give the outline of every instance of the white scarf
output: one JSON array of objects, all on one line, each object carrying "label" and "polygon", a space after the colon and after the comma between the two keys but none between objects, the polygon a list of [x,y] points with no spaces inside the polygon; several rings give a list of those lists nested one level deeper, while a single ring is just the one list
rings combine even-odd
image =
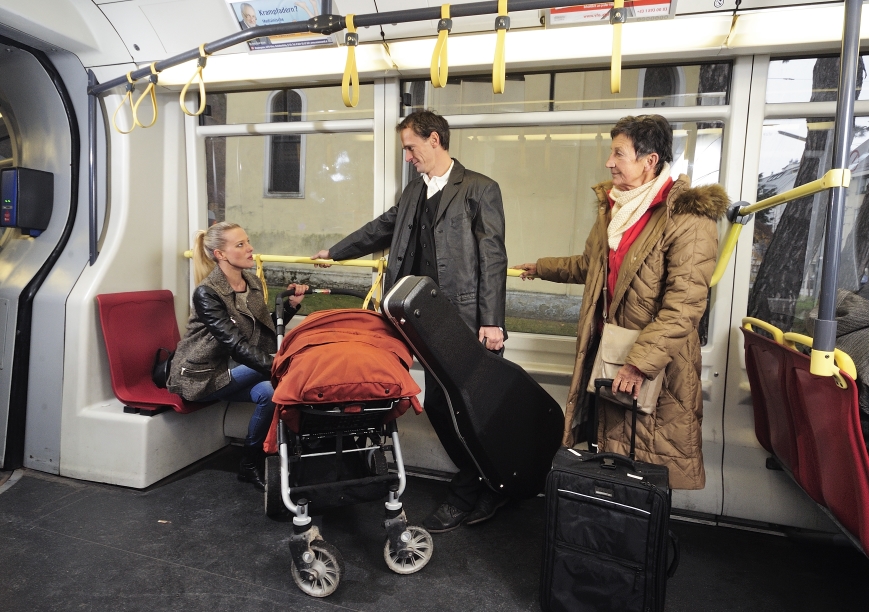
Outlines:
[{"label": "white scarf", "polygon": [[623,192],[613,187],[608,195],[613,199],[612,217],[607,229],[609,246],[613,250],[617,249],[624,233],[634,225],[648,209],[651,203],[670,177],[670,165],[666,161],[658,176],[653,180],[646,183],[635,189]]}]

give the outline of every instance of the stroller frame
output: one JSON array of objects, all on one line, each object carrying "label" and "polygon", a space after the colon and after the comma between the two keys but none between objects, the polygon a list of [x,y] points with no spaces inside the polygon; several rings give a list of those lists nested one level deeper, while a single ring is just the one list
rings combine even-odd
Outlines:
[{"label": "stroller frame", "polygon": [[[392,410],[395,403],[407,400],[397,399],[318,406],[306,405],[293,406],[299,413],[299,433],[291,432],[281,417],[277,419],[278,455],[267,456],[265,473],[266,487],[264,496],[266,515],[273,516],[289,511],[293,516],[293,531],[289,541],[294,581],[303,592],[314,597],[326,597],[336,590],[344,570],[344,562],[338,549],[326,542],[309,514],[309,499],[298,497],[314,490],[335,496],[343,490],[388,488],[383,525],[387,535],[384,547],[384,559],[390,569],[398,574],[410,574],[421,570],[431,558],[433,550],[432,536],[422,527],[409,525],[400,498],[406,487],[406,475],[396,420],[384,423],[384,419]],[[301,465],[302,460],[335,455],[337,479],[331,482],[291,487],[291,471],[293,464]],[[366,463],[374,474],[359,478],[342,478],[342,462],[347,453],[367,453]],[[304,451],[311,442],[334,439],[334,450]],[[283,334],[283,294],[275,301],[280,345]],[[363,447],[343,448],[346,436],[365,441]],[[389,472],[385,454],[388,450],[395,466],[395,473]],[[347,502],[341,502],[325,505],[343,505]]]}]

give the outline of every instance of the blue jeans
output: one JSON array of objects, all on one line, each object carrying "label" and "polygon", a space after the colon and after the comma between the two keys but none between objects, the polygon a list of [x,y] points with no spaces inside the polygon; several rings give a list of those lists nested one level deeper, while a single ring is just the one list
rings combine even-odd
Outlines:
[{"label": "blue jeans", "polygon": [[239,365],[230,370],[231,378],[230,383],[209,396],[198,401],[206,402],[224,400],[222,401],[252,402],[256,404],[256,409],[250,421],[248,432],[245,442],[245,446],[255,446],[261,448],[268,433],[273,416],[275,405],[272,401],[274,390],[268,377],[245,365]]}]

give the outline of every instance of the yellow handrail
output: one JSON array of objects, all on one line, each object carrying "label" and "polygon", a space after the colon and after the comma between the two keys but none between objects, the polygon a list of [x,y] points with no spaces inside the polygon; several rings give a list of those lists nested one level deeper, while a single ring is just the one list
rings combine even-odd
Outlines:
[{"label": "yellow handrail", "polygon": [[506,32],[510,26],[510,19],[507,12],[507,0],[498,0],[498,16],[495,21],[496,37],[496,46],[492,72],[493,94],[503,94],[505,90],[506,75],[505,56],[505,40]]},{"label": "yellow handrail", "polygon": [[[841,186],[846,188],[850,185],[851,171],[847,169],[831,169],[821,178],[763,200],[751,205],[740,208],[737,214],[742,217],[797,199],[818,193],[824,190]],[[734,222],[731,226],[726,237],[709,286],[715,286],[721,279],[726,269],[743,227],[743,222]]]},{"label": "yellow handrail", "polygon": [[448,59],[447,48],[448,36],[452,27],[452,21],[450,18],[450,4],[444,4],[441,8],[441,19],[438,24],[438,39],[436,43],[431,62],[430,74],[433,87],[438,88],[442,88],[447,85],[448,75]]},{"label": "yellow handrail", "polygon": [[842,186],[847,188],[850,184],[851,170],[847,169],[831,169],[821,178],[763,200],[752,205],[740,209],[739,214],[744,215],[755,213],[781,204],[786,202],[817,193],[830,188]]},{"label": "yellow handrail", "polygon": [[[329,259],[313,259],[309,257],[293,256],[286,256],[262,254],[254,256],[257,261],[272,263],[303,264],[311,265],[318,264],[324,264],[342,266],[370,268],[376,271],[382,265],[385,270],[387,264],[384,260],[381,265],[381,260],[364,260],[360,259],[337,261]],[[523,272],[522,270],[507,269],[507,276],[514,277],[520,277]],[[185,258],[192,258],[193,254],[192,250],[186,250],[183,254]]]},{"label": "yellow handrail", "polygon": [[624,4],[624,0],[614,0],[614,4],[611,15],[613,38],[611,60],[611,93],[615,94],[620,93],[621,83],[621,71],[622,59],[621,55],[622,27],[625,20]]},{"label": "yellow handrail", "polygon": [[769,323],[753,317],[744,317],[742,320],[742,327],[749,331],[753,331],[752,326],[755,326],[763,330],[772,335],[775,342],[779,344],[784,344],[784,332],[778,328]]},{"label": "yellow handrail", "polygon": [[355,51],[358,41],[358,36],[356,28],[354,24],[354,14],[347,14],[345,18],[347,33],[345,33],[345,44],[347,47],[347,55],[344,73],[342,79],[342,99],[345,107],[352,108],[358,105],[360,95],[359,82]]},{"label": "yellow handrail", "polygon": [[[837,348],[832,353],[832,360],[827,357],[828,352],[812,350],[812,360],[810,370],[812,374],[823,376],[832,376],[836,379],[837,385],[844,389],[848,387],[841,376],[839,370],[846,372],[852,379],[857,379],[856,367],[852,358],[846,353]],[[784,345],[794,349],[796,344],[801,344],[810,348],[813,348],[813,338],[794,332],[785,332],[784,337]],[[816,366],[816,353],[823,360],[821,368]]]}]

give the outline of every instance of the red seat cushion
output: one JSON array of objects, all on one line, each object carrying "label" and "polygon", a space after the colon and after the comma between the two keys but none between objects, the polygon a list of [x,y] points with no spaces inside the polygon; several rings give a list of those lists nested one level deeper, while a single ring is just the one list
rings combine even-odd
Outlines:
[{"label": "red seat cushion", "polygon": [[126,405],[144,410],[154,410],[159,407],[168,406],[181,413],[188,413],[199,409],[209,404],[187,401],[165,389],[158,388],[151,379],[151,373],[156,353],[159,348],[174,350],[180,339],[175,315],[173,294],[167,290],[146,291],[105,294],[96,296],[109,363],[112,388],[117,398]]}]

